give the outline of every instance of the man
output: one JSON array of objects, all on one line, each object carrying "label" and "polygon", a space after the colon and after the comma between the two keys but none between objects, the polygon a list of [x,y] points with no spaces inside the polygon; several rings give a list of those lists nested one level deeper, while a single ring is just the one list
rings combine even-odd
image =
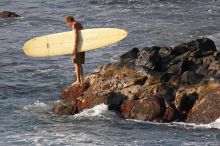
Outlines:
[{"label": "man", "polygon": [[83,71],[82,64],[86,63],[85,62],[85,52],[78,52],[77,50],[79,35],[78,36],[78,31],[83,29],[83,27],[79,22],[75,21],[73,17],[71,16],[67,16],[64,21],[72,28],[73,33],[74,37],[73,44],[74,44],[73,49],[73,54],[72,52],[73,58],[73,62],[75,67],[76,77],[76,82],[73,84],[82,84],[83,82]]}]

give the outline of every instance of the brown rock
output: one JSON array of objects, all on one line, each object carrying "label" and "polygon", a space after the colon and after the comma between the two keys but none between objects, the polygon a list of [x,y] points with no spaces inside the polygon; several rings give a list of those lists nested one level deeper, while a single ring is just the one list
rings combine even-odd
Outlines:
[{"label": "brown rock", "polygon": [[63,100],[59,102],[54,106],[53,111],[55,114],[64,115],[71,115],[77,113],[76,105],[75,105],[72,103],[66,100]]},{"label": "brown rock", "polygon": [[204,123],[206,124],[214,121],[220,117],[220,87],[218,84],[218,87],[207,87],[204,91],[199,94],[199,98],[189,113],[187,117],[186,122],[192,123],[196,123],[201,124],[199,123]]},{"label": "brown rock", "polygon": [[165,109],[165,105],[163,101],[164,100],[158,99],[160,98],[155,96],[153,97],[148,97],[138,100],[128,101],[122,104],[121,107],[122,114],[124,118],[129,119],[135,119],[147,121],[155,121],[162,117],[164,113]]},{"label": "brown rock", "polygon": [[68,100],[74,100],[83,95],[85,91],[89,88],[90,84],[89,84],[88,80],[86,81],[81,85],[73,85],[66,89],[62,91],[62,98]]},{"label": "brown rock", "polygon": [[130,100],[137,98],[138,98],[137,95],[137,94],[142,88],[142,86],[140,85],[133,85],[122,89],[121,91],[121,95],[122,94],[128,97],[129,101]]}]

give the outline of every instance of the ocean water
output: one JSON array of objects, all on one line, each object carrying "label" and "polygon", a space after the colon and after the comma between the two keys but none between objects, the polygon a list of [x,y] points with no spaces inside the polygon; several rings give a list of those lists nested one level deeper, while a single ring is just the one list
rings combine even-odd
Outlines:
[{"label": "ocean water", "polygon": [[60,97],[60,92],[71,84],[75,79],[74,74],[74,70],[70,56],[66,56],[49,58],[29,58],[23,53],[22,48],[24,42],[33,37],[53,33],[61,32],[70,30],[63,21],[64,17],[68,15],[73,15],[77,21],[81,21],[85,28],[108,27],[117,27],[126,29],[130,35],[123,41],[117,44],[98,50],[86,53],[86,63],[84,66],[85,74],[88,75],[94,71],[100,64],[116,61],[120,54],[127,51],[133,47],[137,47],[141,48],[154,45],[165,46],[174,45],[202,37],[209,37],[214,40],[218,48],[220,48],[220,0],[107,0],[30,0],[26,1],[22,0],[0,0],[0,10],[4,10],[15,11],[23,17],[10,19],[0,20],[0,112],[0,146],[32,145],[41,146],[50,145],[54,146],[63,145],[128,145],[126,146],[141,145],[146,146],[157,145],[178,146],[176,145],[189,146],[197,145],[202,146],[220,146],[220,118],[212,123],[204,125],[200,125],[181,123],[173,123],[165,124],[153,123],[131,120],[123,120],[115,113],[107,110],[107,106],[102,104],[73,116],[60,116],[52,114],[51,109],[55,103],[59,101]]}]

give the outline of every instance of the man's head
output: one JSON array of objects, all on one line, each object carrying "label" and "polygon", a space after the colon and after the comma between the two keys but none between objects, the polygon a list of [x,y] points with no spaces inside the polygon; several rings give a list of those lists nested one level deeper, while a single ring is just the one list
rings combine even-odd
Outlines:
[{"label": "man's head", "polygon": [[65,21],[67,25],[72,26],[72,25],[75,20],[74,20],[73,16],[69,16],[65,17],[64,21]]}]

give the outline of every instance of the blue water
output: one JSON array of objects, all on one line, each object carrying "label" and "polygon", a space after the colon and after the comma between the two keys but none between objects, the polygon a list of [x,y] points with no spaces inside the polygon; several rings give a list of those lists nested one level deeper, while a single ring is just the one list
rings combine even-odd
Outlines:
[{"label": "blue water", "polygon": [[26,1],[22,0],[0,0],[0,10],[6,10],[15,11],[23,17],[10,19],[0,20],[0,112],[0,146],[25,145],[115,145],[163,145],[172,146],[182,145],[186,146],[197,145],[220,145],[220,120],[210,124],[204,125],[199,125],[180,123],[161,124],[136,121],[124,120],[120,118],[114,113],[106,110],[106,105],[100,105],[74,116],[59,116],[55,115],[51,112],[51,108],[59,100],[61,91],[75,80],[73,67],[70,56],[57,57],[51,58],[30,58],[25,55],[22,50],[23,43],[32,37],[53,33],[61,32],[70,30],[63,21],[64,17],[68,15],[73,15],[77,21],[81,21],[85,28],[106,27],[118,27],[126,29],[130,35],[123,41],[115,45],[99,50],[86,53],[86,63],[84,67],[86,75],[90,74],[99,66],[104,63],[108,63],[117,60],[119,55],[134,47],[142,48],[146,46],[156,45],[165,46],[174,45],[205,36],[214,40],[218,48],[220,48],[220,0],[120,0],[30,0]]}]

